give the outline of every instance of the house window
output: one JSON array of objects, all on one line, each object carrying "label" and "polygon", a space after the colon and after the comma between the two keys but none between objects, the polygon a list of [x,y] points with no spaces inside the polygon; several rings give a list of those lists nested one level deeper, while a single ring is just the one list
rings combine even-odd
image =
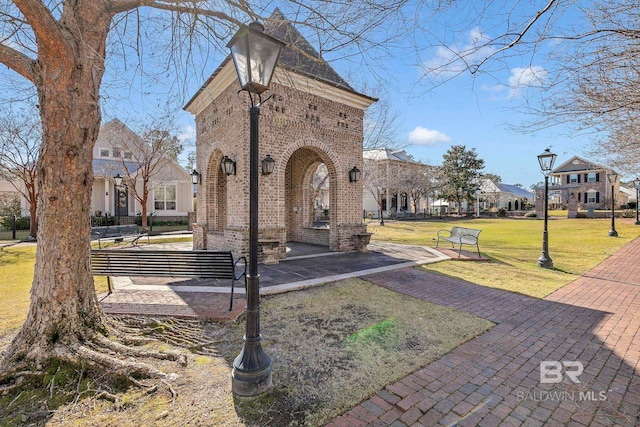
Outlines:
[{"label": "house window", "polygon": [[594,191],[590,191],[588,192],[587,193],[587,203],[597,203],[598,201],[598,192]]},{"label": "house window", "polygon": [[121,150],[118,148],[113,148],[113,157],[116,158],[120,158],[121,156]]},{"label": "house window", "polygon": [[132,153],[130,152],[125,152],[123,157],[125,158],[123,159],[130,159],[128,160],[132,159]]},{"label": "house window", "polygon": [[570,174],[569,177],[569,183],[577,183],[579,182],[578,178],[578,174]]},{"label": "house window", "polygon": [[587,174],[587,182],[597,182],[597,178],[598,178],[596,173],[594,172]]},{"label": "house window", "polygon": [[154,210],[176,210],[176,184],[161,184],[154,189]]},{"label": "house window", "polygon": [[109,150],[107,149],[101,149],[100,152],[100,156],[103,157],[109,157]]}]

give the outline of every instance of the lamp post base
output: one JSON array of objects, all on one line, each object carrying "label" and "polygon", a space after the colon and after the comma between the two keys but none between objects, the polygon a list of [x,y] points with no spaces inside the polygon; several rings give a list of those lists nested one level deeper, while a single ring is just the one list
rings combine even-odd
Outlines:
[{"label": "lamp post base", "polygon": [[538,259],[536,264],[540,267],[544,268],[548,268],[550,269],[554,267],[553,265],[553,261],[552,260],[547,254],[543,253]]},{"label": "lamp post base", "polygon": [[634,225],[640,225],[640,220],[636,220],[634,223]]},{"label": "lamp post base", "polygon": [[618,234],[616,230],[615,229],[611,229],[610,231],[609,229],[608,236],[611,237],[618,237]]},{"label": "lamp post base", "polygon": [[[252,352],[256,354],[251,355],[245,354],[247,348],[246,344],[242,353],[236,358],[232,372],[232,391],[233,395],[241,397],[251,397],[260,395],[268,391],[272,384],[272,371],[268,356],[263,352],[261,347]],[[244,370],[238,366],[244,358],[252,359],[259,366],[254,369],[250,370]],[[260,361],[254,359],[264,359],[266,357],[266,365],[264,360]]]}]

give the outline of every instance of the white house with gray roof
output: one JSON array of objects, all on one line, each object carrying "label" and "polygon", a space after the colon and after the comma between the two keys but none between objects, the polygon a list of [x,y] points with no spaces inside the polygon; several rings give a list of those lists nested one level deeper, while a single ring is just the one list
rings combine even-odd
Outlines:
[{"label": "white house with gray roof", "polygon": [[480,186],[481,193],[479,196],[481,209],[494,210],[503,208],[509,211],[516,210],[525,210],[528,205],[533,203],[534,197],[533,193],[521,187],[514,185],[495,182],[489,179],[482,179]]}]

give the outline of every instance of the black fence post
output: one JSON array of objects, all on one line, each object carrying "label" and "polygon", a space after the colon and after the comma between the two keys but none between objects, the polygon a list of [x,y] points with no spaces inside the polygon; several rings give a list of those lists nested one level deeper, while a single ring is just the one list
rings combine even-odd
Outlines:
[{"label": "black fence post", "polygon": [[16,216],[17,215],[13,214],[12,219],[13,219],[12,224],[12,239],[15,240],[16,240],[17,221]]}]

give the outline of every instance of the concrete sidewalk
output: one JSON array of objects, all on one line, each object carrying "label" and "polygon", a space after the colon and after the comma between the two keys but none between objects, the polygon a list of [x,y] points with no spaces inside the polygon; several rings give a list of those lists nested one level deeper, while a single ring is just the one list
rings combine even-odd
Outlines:
[{"label": "concrete sidewalk", "polygon": [[[301,289],[339,280],[401,269],[407,267],[441,261],[449,257],[440,252],[427,247],[375,242],[369,245],[370,250],[364,253],[358,252],[349,252],[345,253],[320,251],[310,247],[296,248],[302,255],[294,256],[275,265],[259,265],[261,295],[273,294]],[[245,305],[243,280],[236,282],[233,310],[228,312],[230,297],[230,281],[219,281],[195,279],[159,278],[114,278],[114,292],[109,295],[104,294],[99,296],[103,310],[111,314],[138,314],[160,316],[164,315],[185,318],[203,318],[215,320],[228,320],[237,318],[244,310]],[[190,244],[174,243],[164,247],[173,250],[190,250]],[[139,250],[156,249],[161,245],[145,246],[141,245]]]},{"label": "concrete sidewalk", "polygon": [[[498,323],[495,327],[478,337],[463,344],[445,356],[384,389],[331,422],[329,426],[471,426],[640,426],[640,238],[630,243],[588,273],[543,300],[485,287],[415,269],[407,269],[364,277],[373,283],[417,298],[466,311]],[[570,362],[575,365],[564,367],[562,380],[558,383],[541,383],[540,363],[544,361],[555,363]],[[577,362],[585,369],[577,378],[580,382],[574,383],[566,371],[579,372]]]}]

